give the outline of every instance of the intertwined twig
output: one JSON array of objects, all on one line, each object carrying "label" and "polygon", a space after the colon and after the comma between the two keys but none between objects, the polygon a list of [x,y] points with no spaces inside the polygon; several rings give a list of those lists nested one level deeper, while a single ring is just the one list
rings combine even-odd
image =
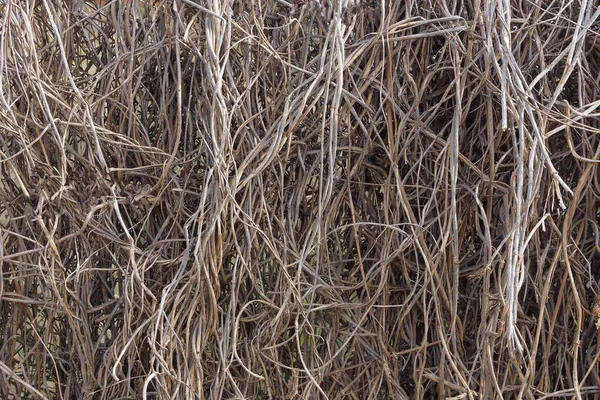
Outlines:
[{"label": "intertwined twig", "polygon": [[293,1],[173,0],[160,2],[23,0],[0,5],[0,226],[0,398],[82,399],[153,398],[268,399],[545,398],[600,395],[598,368],[598,191],[600,67],[597,8],[592,2],[492,1]]}]

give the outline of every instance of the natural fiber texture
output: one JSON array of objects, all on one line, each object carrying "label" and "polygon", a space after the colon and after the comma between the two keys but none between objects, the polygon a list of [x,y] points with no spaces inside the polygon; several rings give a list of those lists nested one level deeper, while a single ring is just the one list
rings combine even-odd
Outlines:
[{"label": "natural fiber texture", "polygon": [[1,174],[0,399],[226,399],[589,398],[600,395],[598,332],[600,325],[598,212],[600,144],[600,41],[597,3],[587,0],[567,2],[502,0],[360,1],[225,0],[113,1],[6,0],[0,8],[0,170]]}]

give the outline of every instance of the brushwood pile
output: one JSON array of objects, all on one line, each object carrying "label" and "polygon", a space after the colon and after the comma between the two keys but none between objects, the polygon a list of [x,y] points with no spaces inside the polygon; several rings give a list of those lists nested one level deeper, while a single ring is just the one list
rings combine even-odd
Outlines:
[{"label": "brushwood pile", "polygon": [[594,1],[440,0],[162,0],[8,0],[0,3],[0,399],[501,399],[598,398],[600,394],[600,72],[600,7]]}]

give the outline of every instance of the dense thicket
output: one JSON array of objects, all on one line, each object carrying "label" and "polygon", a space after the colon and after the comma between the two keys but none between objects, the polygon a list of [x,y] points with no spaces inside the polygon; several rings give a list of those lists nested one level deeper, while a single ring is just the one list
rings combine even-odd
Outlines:
[{"label": "dense thicket", "polygon": [[594,1],[497,0],[363,1],[222,0],[110,1],[9,0],[0,6],[0,267],[0,398],[97,399],[224,399],[589,398],[600,395],[598,332],[600,318],[598,213],[600,144],[600,9]]}]

